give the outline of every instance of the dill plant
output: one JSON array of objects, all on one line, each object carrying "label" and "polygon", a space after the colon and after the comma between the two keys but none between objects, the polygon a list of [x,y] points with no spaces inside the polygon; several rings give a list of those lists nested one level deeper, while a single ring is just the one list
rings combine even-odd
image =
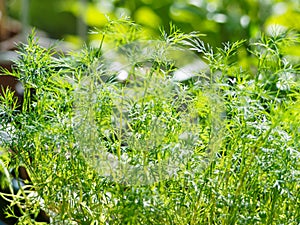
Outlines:
[{"label": "dill plant", "polygon": [[[12,138],[2,140],[3,148],[12,149],[15,154],[2,158],[5,167],[25,166],[31,175],[30,191],[21,188],[18,194],[11,194],[11,204],[22,207],[23,216],[19,220],[19,224],[33,224],[32,216],[41,208],[49,214],[53,224],[299,224],[299,109],[299,67],[284,51],[284,46],[299,44],[299,37],[291,32],[262,37],[260,41],[249,44],[249,62],[254,63],[252,69],[244,68],[239,64],[239,49],[246,41],[224,44],[223,48],[214,49],[202,42],[198,34],[183,34],[173,27],[170,35],[164,34],[161,43],[184,46],[199,55],[209,66],[207,71],[197,71],[196,77],[184,82],[175,82],[172,78],[177,64],[160,54],[155,54],[159,49],[154,49],[146,61],[133,61],[129,66],[129,72],[132,76],[128,81],[118,82],[116,75],[102,59],[105,55],[102,50],[106,38],[113,38],[115,28],[107,30],[99,50],[87,47],[80,52],[66,56],[53,57],[54,49],[43,49],[37,43],[33,35],[29,36],[28,44],[19,48],[20,57],[12,74],[22,80],[26,91],[22,111],[12,114],[5,101],[1,101],[2,121],[9,125],[6,131]],[[118,174],[99,170],[110,156],[114,162],[124,161],[132,168],[136,168],[137,174],[147,176],[124,180],[124,173]],[[125,31],[114,42],[118,46],[132,47],[131,42],[139,32],[131,22],[123,21],[117,31]],[[162,164],[164,170],[155,170],[149,175],[149,171],[141,172],[150,165],[157,163],[180,160],[177,168],[169,168]],[[100,158],[99,151],[107,152],[106,158]],[[166,168],[175,173],[166,176]],[[146,182],[149,176],[156,179]],[[109,28],[116,27],[113,22]],[[8,214],[13,214],[8,208]]]}]

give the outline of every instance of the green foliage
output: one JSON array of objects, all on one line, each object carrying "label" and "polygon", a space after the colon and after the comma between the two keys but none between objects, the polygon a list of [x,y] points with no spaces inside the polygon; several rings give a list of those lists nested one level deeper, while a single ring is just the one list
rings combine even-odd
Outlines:
[{"label": "green foliage", "polygon": [[[80,35],[80,33],[77,20],[81,20],[90,28],[96,28],[101,29],[109,23],[108,17],[114,20],[124,16],[132,18],[137,24],[142,25],[145,29],[145,34],[151,37],[157,37],[159,34],[159,27],[168,30],[170,21],[186,33],[187,33],[195,30],[208,35],[202,39],[211,45],[220,47],[220,44],[228,41],[233,42],[238,40],[255,38],[259,37],[262,31],[265,33],[269,32],[273,26],[280,26],[285,29],[294,29],[299,31],[299,24],[297,23],[299,19],[299,1],[295,0],[280,1],[276,0],[263,1],[259,0],[180,0],[173,1],[167,0],[116,0],[112,1],[106,0],[88,0],[84,1],[72,0],[61,1],[57,0],[48,1],[44,0],[31,0],[29,6],[30,24],[47,32],[53,37],[65,38],[71,40],[70,35]],[[8,12],[15,17],[20,18],[21,10],[21,0],[8,1]],[[92,35],[89,40],[92,42],[96,37]],[[82,2],[86,2],[85,6]]]},{"label": "green foliage", "polygon": [[[195,78],[185,82],[178,82],[171,79],[177,65],[158,54],[149,61],[135,61],[130,67],[128,80],[120,82],[107,68],[102,50],[88,47],[76,54],[54,58],[53,49],[47,50],[37,45],[34,35],[29,36],[28,45],[22,45],[19,50],[20,57],[14,74],[24,82],[26,88],[36,88],[33,96],[26,94],[22,112],[12,115],[3,101],[0,108],[11,117],[10,124],[13,132],[12,139],[4,147],[13,149],[17,156],[10,159],[11,165],[25,165],[32,177],[32,186],[37,194],[27,198],[24,191],[13,197],[15,202],[24,206],[20,224],[31,224],[30,216],[40,207],[50,214],[55,224],[300,224],[299,207],[299,150],[300,104],[299,67],[285,51],[285,46],[299,44],[299,37],[292,32],[278,33],[272,36],[263,35],[260,40],[251,42],[248,50],[251,66],[244,67],[237,63],[238,54],[245,41],[227,43],[215,50],[205,43],[194,33],[187,35],[175,30],[169,35],[165,33],[163,42],[168,47],[176,44],[188,48],[198,54],[209,66],[209,71],[197,71]],[[102,152],[108,152],[117,159],[125,159],[128,164],[147,177],[130,181],[107,176],[101,167],[105,167],[105,161],[100,157]],[[150,174],[151,165],[169,160],[181,163],[175,168],[167,168],[174,175],[166,176],[163,170],[154,170],[155,176]],[[120,40],[116,34],[116,44],[130,43],[133,34],[128,34],[127,38]],[[120,49],[126,52],[141,46],[129,44]],[[151,177],[155,179],[148,183],[143,180]]]}]

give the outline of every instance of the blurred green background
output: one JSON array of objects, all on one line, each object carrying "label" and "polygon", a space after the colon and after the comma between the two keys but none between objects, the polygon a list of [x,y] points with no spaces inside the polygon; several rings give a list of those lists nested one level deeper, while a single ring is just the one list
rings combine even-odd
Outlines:
[{"label": "blurred green background", "polygon": [[256,38],[262,32],[268,32],[276,26],[282,28],[292,28],[299,32],[300,30],[300,0],[287,0],[283,1],[273,0],[164,0],[7,0],[5,2],[8,15],[18,20],[22,19],[22,5],[27,4],[28,12],[28,20],[30,25],[38,28],[48,33],[50,37],[79,43],[80,38],[90,41],[93,37],[90,35],[86,35],[86,31],[95,28],[102,29],[107,22],[107,17],[114,19],[124,16],[128,16],[137,23],[143,25],[147,34],[154,38],[160,34],[159,29],[163,28],[168,31],[170,22],[176,25],[181,31],[185,32],[198,31],[206,35],[203,40],[213,46],[220,46],[222,42]]}]

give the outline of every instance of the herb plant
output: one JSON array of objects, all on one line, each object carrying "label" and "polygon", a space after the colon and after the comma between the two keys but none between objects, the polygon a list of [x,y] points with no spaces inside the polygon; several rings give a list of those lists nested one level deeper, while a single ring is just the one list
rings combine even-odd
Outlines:
[{"label": "herb plant", "polygon": [[[11,104],[14,100],[9,93],[1,100],[1,128],[10,138],[1,135],[1,148],[6,149],[6,157],[1,157],[1,168],[25,166],[32,180],[14,194],[1,193],[1,197],[11,197],[11,206],[16,205],[22,209],[23,216],[19,218],[19,224],[34,224],[34,217],[41,208],[48,213],[53,224],[300,224],[299,195],[299,129],[300,125],[299,58],[287,55],[286,46],[299,45],[300,37],[290,31],[262,37],[257,41],[249,44],[247,66],[242,66],[240,48],[245,42],[226,43],[223,48],[214,49],[203,42],[198,34],[184,34],[173,27],[170,34],[164,34],[161,41],[140,43],[134,36],[137,32],[132,23],[121,22],[124,38],[119,33],[114,43],[118,50],[105,53],[106,39],[111,41],[113,29],[106,33],[99,49],[88,47],[75,54],[65,55],[55,52],[54,48],[44,49],[38,45],[34,36],[30,36],[26,45],[22,44],[19,49],[19,59],[12,74],[23,82],[25,90],[23,108],[18,110]],[[204,62],[207,66],[192,72],[192,78],[182,81],[174,80],[173,75],[182,67],[177,65],[188,54]],[[13,216],[13,212],[8,207],[6,216]],[[124,56],[127,61],[124,65],[118,54]],[[181,55],[180,61],[169,52]],[[119,79],[122,74],[126,73],[126,79]],[[182,49],[190,53],[185,55]],[[148,56],[141,59],[144,53]]]}]

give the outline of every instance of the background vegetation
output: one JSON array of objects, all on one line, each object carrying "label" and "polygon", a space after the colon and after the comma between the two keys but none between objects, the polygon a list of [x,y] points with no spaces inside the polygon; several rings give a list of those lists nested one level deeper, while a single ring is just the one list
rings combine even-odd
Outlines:
[{"label": "background vegetation", "polygon": [[[298,22],[300,17],[299,8],[299,1],[295,0],[286,0],[288,1],[274,0],[263,1],[259,0],[244,0],[240,1],[232,0],[166,0],[162,1],[158,0],[130,0],[126,1],[118,0],[111,1],[103,0],[89,0],[85,1],[71,0],[62,1],[58,0],[49,1],[45,0],[31,0],[29,7],[29,16],[30,24],[48,32],[53,37],[60,39],[69,35],[75,35],[79,33],[77,22],[78,18],[82,18],[89,28],[102,28],[108,23],[107,16],[113,19],[120,18],[120,16],[129,16],[138,24],[143,25],[147,32],[154,37],[159,36],[159,27],[168,31],[170,21],[184,32],[198,31],[208,36],[203,38],[205,42],[209,43],[213,46],[221,46],[222,42],[254,38],[258,37],[261,33],[269,31],[271,25],[277,24],[277,25],[295,29],[299,31],[300,27]],[[21,9],[21,0],[7,0],[9,14],[20,19]]]}]

